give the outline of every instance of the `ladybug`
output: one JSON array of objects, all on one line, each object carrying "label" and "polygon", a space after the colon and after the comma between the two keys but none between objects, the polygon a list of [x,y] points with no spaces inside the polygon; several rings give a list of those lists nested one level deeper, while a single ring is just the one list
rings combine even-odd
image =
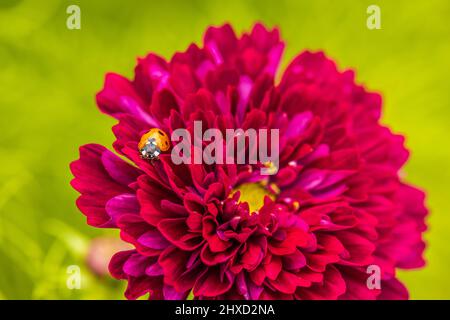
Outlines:
[{"label": "ladybug", "polygon": [[142,158],[150,160],[157,159],[159,155],[163,152],[168,151],[170,147],[170,141],[168,136],[165,132],[158,128],[151,128],[147,133],[142,136],[138,145],[139,151]]}]

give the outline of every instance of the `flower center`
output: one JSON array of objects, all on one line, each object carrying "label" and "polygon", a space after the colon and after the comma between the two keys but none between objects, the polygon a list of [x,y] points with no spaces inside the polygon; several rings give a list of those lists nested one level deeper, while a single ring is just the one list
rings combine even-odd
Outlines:
[{"label": "flower center", "polygon": [[275,200],[276,196],[274,193],[267,188],[261,183],[255,182],[250,183],[244,183],[240,185],[233,189],[233,193],[240,191],[240,202],[247,202],[249,206],[250,213],[257,212],[264,204],[264,198],[267,194],[272,200]]}]

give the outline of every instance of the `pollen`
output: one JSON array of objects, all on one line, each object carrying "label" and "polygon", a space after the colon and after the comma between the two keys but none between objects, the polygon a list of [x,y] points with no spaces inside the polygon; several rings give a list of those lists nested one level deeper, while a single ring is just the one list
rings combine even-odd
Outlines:
[{"label": "pollen", "polygon": [[265,162],[264,165],[268,170],[267,174],[272,175],[278,172],[278,168],[273,162],[269,161],[270,162]]}]

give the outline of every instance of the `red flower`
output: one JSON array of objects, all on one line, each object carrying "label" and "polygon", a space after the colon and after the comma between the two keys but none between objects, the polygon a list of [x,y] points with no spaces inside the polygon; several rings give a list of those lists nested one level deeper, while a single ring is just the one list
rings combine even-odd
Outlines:
[{"label": "red flower", "polygon": [[[80,159],[70,164],[74,177],[71,185],[81,194],[76,203],[86,216],[88,224],[97,227],[119,228],[123,240],[132,244],[136,249],[117,253],[110,262],[110,271],[114,277],[128,280],[127,298],[134,299],[149,292],[152,299],[185,299],[191,291],[197,299],[388,299],[408,298],[407,290],[394,275],[397,268],[414,268],[424,266],[422,232],[426,229],[424,218],[427,213],[422,192],[400,181],[399,171],[409,156],[402,138],[380,124],[381,97],[355,84],[353,71],[338,72],[334,62],[320,53],[303,52],[293,60],[277,83],[275,75],[284,45],[277,30],[268,31],[258,23],[251,32],[238,38],[229,25],[207,29],[202,48],[192,44],[184,53],[176,53],[169,62],[153,53],[138,61],[133,81],[116,74],[107,74],[104,89],[96,96],[99,109],[120,120],[113,130],[116,137],[114,149],[130,161],[126,161],[99,145],[87,145],[80,148]],[[262,176],[257,169],[260,165],[173,164],[169,154],[162,154],[156,162],[141,159],[137,146],[141,136],[152,127],[160,128],[169,134],[180,127],[192,130],[194,121],[202,121],[204,128],[218,128],[223,131],[228,128],[276,128],[280,130],[280,163],[277,175]],[[381,269],[381,289],[369,289],[367,268],[375,264]]]}]

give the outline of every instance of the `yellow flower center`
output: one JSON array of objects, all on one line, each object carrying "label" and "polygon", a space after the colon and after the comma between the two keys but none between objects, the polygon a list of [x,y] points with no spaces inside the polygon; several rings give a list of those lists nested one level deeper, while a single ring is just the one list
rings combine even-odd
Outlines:
[{"label": "yellow flower center", "polygon": [[240,185],[233,190],[232,194],[240,190],[240,202],[247,202],[249,206],[250,212],[251,213],[257,212],[264,204],[264,198],[267,194],[273,201],[277,196],[267,188],[261,183],[253,182],[255,183],[245,183]]}]

